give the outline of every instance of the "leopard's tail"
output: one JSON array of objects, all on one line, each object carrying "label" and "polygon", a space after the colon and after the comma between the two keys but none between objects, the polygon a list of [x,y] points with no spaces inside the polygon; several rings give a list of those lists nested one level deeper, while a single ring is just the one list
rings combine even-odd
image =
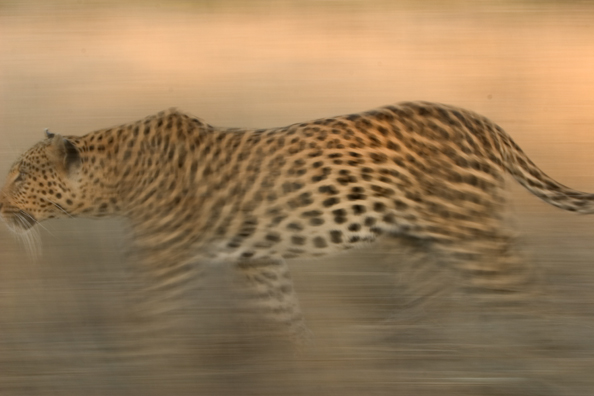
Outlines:
[{"label": "leopard's tail", "polygon": [[533,163],[530,159],[512,139],[504,131],[497,127],[497,132],[501,146],[500,148],[504,167],[518,182],[536,196],[547,203],[564,210],[586,214],[594,213],[594,194],[575,190],[560,183],[548,176]]}]

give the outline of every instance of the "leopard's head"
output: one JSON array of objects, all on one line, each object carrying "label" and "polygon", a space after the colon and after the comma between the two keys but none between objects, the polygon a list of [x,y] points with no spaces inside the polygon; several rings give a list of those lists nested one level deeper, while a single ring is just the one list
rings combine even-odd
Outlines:
[{"label": "leopard's head", "polygon": [[76,200],[79,181],[79,172],[81,165],[81,156],[79,150],[72,141],[59,135],[46,132],[46,138],[27,151],[12,165],[5,184],[0,192],[0,215],[10,229],[18,233],[22,233],[28,230],[37,223],[47,219],[68,216],[72,214]]}]

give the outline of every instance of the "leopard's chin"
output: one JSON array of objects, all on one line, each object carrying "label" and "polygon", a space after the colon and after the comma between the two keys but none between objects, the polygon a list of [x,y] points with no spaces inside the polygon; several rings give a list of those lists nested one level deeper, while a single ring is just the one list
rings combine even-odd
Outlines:
[{"label": "leopard's chin", "polygon": [[3,219],[12,231],[18,234],[25,233],[35,226],[38,222],[33,216],[28,213],[21,210],[17,212],[7,215],[8,214],[2,214]]}]

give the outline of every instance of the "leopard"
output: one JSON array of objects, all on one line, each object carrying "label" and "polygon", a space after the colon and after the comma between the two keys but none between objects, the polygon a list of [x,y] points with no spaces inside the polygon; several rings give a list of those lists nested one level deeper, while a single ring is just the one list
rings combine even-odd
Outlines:
[{"label": "leopard", "polygon": [[75,217],[100,218],[118,216],[127,219],[131,232],[130,255],[147,281],[146,302],[160,301],[164,311],[172,310],[186,286],[206,263],[226,263],[234,268],[251,291],[254,302],[275,321],[281,323],[295,341],[309,337],[287,263],[292,258],[316,258],[340,253],[388,237],[402,240],[426,261],[435,261],[455,274],[468,298],[489,301],[511,301],[525,289],[527,271],[511,251],[515,238],[504,226],[507,174],[541,200],[563,210],[584,214],[594,213],[594,195],[565,187],[541,171],[501,127],[478,113],[449,105],[418,101],[399,103],[356,114],[324,118],[277,128],[251,129],[214,127],[201,119],[173,108],[131,123],[95,131],[82,136],[63,136],[46,130],[46,138],[21,155],[12,166],[0,195],[0,216],[13,232],[25,233],[44,220]]}]

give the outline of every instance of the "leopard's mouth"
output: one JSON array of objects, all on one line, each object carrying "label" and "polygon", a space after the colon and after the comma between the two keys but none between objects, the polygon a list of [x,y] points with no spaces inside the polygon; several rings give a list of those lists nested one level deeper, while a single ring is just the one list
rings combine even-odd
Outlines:
[{"label": "leopard's mouth", "polygon": [[22,210],[16,210],[13,212],[5,212],[1,214],[2,217],[14,232],[24,232],[30,229],[38,223],[34,216]]}]

